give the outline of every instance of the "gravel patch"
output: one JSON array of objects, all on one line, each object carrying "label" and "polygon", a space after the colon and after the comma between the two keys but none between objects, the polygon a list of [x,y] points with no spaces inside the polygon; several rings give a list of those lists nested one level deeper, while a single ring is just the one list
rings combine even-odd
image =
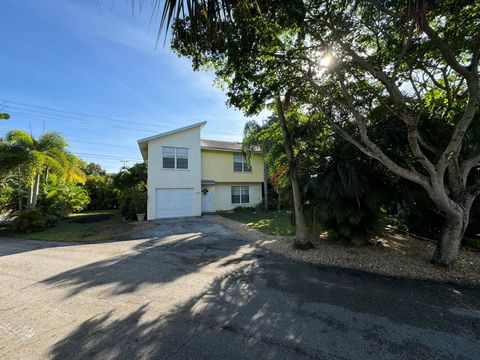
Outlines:
[{"label": "gravel patch", "polygon": [[261,247],[295,260],[302,261],[318,265],[336,266],[342,268],[361,270],[366,272],[398,277],[403,277],[475,285],[480,285],[480,253],[462,249],[457,260],[453,266],[448,269],[437,267],[429,263],[435,249],[435,244],[427,241],[422,241],[405,235],[397,234],[389,235],[381,239],[374,245],[363,247],[351,247],[329,242],[323,238],[319,238],[312,240],[315,248],[307,251],[297,250],[292,247],[293,237],[289,236],[275,236],[265,234],[244,224],[216,215],[207,215],[206,218],[210,221],[226,228],[239,236],[249,240]]}]

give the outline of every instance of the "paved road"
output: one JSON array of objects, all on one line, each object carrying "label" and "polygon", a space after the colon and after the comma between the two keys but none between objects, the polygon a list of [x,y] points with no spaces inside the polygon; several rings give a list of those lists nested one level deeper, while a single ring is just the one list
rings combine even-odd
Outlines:
[{"label": "paved road", "polygon": [[36,359],[43,358],[66,359],[152,358],[185,359],[298,359],[302,358],[331,359],[480,359],[480,290],[418,281],[401,280],[294,263],[255,247],[204,218],[162,221],[154,228],[139,234],[132,240],[97,244],[69,244],[0,239],[0,359]]}]

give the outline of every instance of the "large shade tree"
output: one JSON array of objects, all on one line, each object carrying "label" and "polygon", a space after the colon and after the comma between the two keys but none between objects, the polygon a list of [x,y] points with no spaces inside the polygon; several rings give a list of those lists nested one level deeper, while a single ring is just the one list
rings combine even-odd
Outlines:
[{"label": "large shade tree", "polygon": [[[479,76],[480,42],[480,2],[454,0],[436,1],[321,0],[303,1],[211,1],[166,1],[162,21],[164,27],[172,19],[181,19],[186,12],[190,17],[176,23],[176,39],[182,39],[182,46],[175,45],[181,54],[191,55],[196,67],[205,64],[205,54],[228,86],[230,102],[244,109],[272,98],[280,118],[289,111],[291,104],[300,104],[303,111],[324,113],[330,126],[360,151],[378,161],[394,174],[422,186],[445,219],[444,228],[432,261],[441,265],[449,265],[455,261],[463,235],[468,225],[472,203],[480,193],[478,168],[480,164],[480,147],[477,141],[480,93]],[[371,113],[381,111],[403,124],[405,146],[408,156],[400,158],[371,135],[374,127]]]},{"label": "large shade tree", "polygon": [[[315,12],[306,11],[302,26],[306,30],[309,47],[306,56],[307,61],[314,64],[326,58],[325,70],[312,65],[305,77],[315,96],[310,103],[312,111],[323,111],[328,117],[332,126],[347,140],[365,154],[377,160],[393,173],[423,187],[445,219],[444,227],[432,261],[441,265],[450,265],[457,257],[462,238],[468,225],[470,212],[474,200],[480,193],[478,166],[480,162],[480,147],[478,142],[480,86],[479,81],[480,34],[480,4],[466,1],[420,1],[382,2],[373,0],[356,2],[330,1],[315,2]],[[402,124],[407,157],[399,160],[388,146],[381,147],[371,134],[375,125],[372,120],[380,109],[394,121],[399,120]]]}]

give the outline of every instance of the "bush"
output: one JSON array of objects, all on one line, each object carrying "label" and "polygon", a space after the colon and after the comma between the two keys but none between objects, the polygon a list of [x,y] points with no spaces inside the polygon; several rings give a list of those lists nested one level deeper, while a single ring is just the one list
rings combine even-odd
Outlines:
[{"label": "bush", "polygon": [[252,206],[236,206],[236,207],[232,209],[235,212],[254,212],[256,209],[256,207]]},{"label": "bush", "polygon": [[125,192],[120,204],[120,212],[123,217],[128,220],[137,220],[136,214],[146,213],[147,203],[147,193],[138,189],[134,189],[129,191]]},{"label": "bush", "polygon": [[413,234],[429,238],[435,239],[439,237],[444,221],[444,217],[435,210],[435,206],[424,190],[412,185],[411,188],[408,188],[402,191],[403,198],[399,200],[398,219],[398,223],[399,227]]},{"label": "bush", "polygon": [[99,210],[114,209],[118,207],[118,203],[119,191],[114,187],[113,180],[110,176],[104,175],[89,175],[84,186],[87,191],[90,198],[90,202],[87,207],[88,210]]},{"label": "bush", "polygon": [[90,200],[90,199],[86,190],[74,184],[62,182],[57,179],[57,177],[52,174],[48,183],[43,186],[42,196],[39,201],[39,205],[45,214],[53,215],[58,218],[63,218],[75,212],[80,212],[86,207]]},{"label": "bush", "polygon": [[466,240],[467,246],[468,246],[475,249],[480,250],[480,236],[479,238],[469,239]]},{"label": "bush", "polygon": [[334,241],[349,243],[359,246],[367,244],[372,237],[381,233],[384,222],[384,212],[381,207],[383,195],[383,185],[378,180],[377,176],[366,167],[360,160],[332,160],[322,173],[312,179],[310,185],[311,189],[306,197],[314,200],[305,207],[310,222],[317,223],[327,232],[330,239]]},{"label": "bush", "polygon": [[22,233],[30,233],[45,230],[47,227],[54,226],[59,219],[55,216],[43,213],[40,209],[36,208],[32,208],[30,209],[26,209],[18,213],[18,214],[13,223],[13,225],[16,231]]},{"label": "bush", "polygon": [[[479,236],[480,232],[480,198],[477,198],[474,202],[471,209],[469,226],[467,227],[466,236],[469,237],[474,238]],[[480,250],[480,239],[477,239],[477,248],[479,248]]]},{"label": "bush", "polygon": [[6,210],[7,210],[11,207],[12,203],[13,193],[13,188],[9,187],[4,188],[0,189],[0,212]]}]

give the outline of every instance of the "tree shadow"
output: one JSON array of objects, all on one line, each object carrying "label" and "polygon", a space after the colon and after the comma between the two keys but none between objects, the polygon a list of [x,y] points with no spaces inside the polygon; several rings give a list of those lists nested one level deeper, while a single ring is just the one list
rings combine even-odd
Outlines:
[{"label": "tree shadow", "polygon": [[237,238],[221,227],[202,219],[173,219],[163,221],[156,227],[131,236],[129,240],[145,240],[138,242],[128,254],[123,254],[98,261],[67,271],[43,280],[44,284],[67,287],[69,296],[78,294],[86,290],[111,284],[111,294],[133,293],[141,286],[149,284],[165,284],[206,267],[227,260],[231,257],[241,257],[243,253],[249,253],[257,250],[245,240]]},{"label": "tree shadow", "polygon": [[[216,278],[209,287],[170,313],[158,316],[152,304],[145,304],[126,316],[119,317],[112,312],[87,320],[65,338],[54,345],[50,355],[56,359],[78,358],[167,359],[243,359],[250,358],[281,359],[314,358],[325,359],[448,358],[480,359],[480,334],[478,320],[469,309],[478,311],[478,288],[457,288],[454,292],[450,286],[436,283],[392,278],[330,268],[321,268],[288,260],[279,256],[252,257],[251,253],[224,260],[240,264],[237,269]],[[242,263],[242,257],[251,261]]]},{"label": "tree shadow", "polygon": [[47,248],[72,246],[79,245],[79,243],[53,242],[55,241],[41,241],[25,239],[15,238],[6,237],[0,236],[0,257],[22,253],[27,252],[39,250]]}]

